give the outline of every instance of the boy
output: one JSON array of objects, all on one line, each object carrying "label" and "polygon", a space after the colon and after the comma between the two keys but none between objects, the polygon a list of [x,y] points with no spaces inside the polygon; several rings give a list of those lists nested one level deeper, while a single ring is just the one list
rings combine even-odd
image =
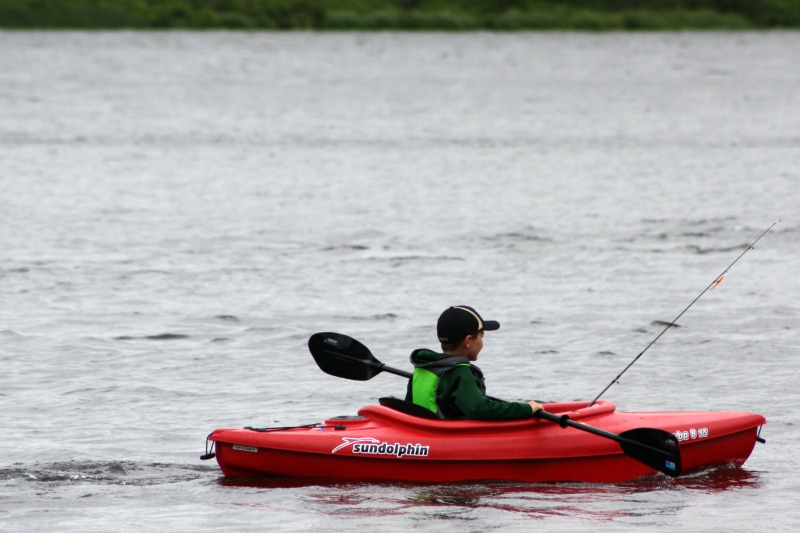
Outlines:
[{"label": "boy", "polygon": [[476,361],[483,346],[484,332],[500,329],[497,321],[484,321],[474,309],[468,306],[455,306],[447,309],[440,316],[437,325],[437,332],[443,354],[426,349],[418,349],[411,353],[411,361],[416,367],[408,383],[406,400],[425,407],[441,417],[449,419],[506,420],[532,417],[535,411],[543,409],[536,401],[522,402],[507,402],[487,397],[482,373],[479,368],[470,363]]}]

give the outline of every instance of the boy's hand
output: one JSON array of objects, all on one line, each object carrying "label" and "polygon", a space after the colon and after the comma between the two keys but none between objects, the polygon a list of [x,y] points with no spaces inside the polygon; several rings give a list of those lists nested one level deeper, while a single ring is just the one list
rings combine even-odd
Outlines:
[{"label": "boy's hand", "polygon": [[532,400],[527,402],[531,407],[534,413],[537,411],[542,410],[544,409],[542,405]]}]

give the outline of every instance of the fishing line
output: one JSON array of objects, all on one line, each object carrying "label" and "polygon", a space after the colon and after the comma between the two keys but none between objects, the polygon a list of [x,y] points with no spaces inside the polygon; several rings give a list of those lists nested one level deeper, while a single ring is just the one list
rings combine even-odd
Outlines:
[{"label": "fishing line", "polygon": [[684,309],[630,362],[588,405],[593,406],[601,396],[616,383],[618,383],[622,375],[662,336],[665,332],[676,324],[677,320],[709,290],[714,288],[721,283],[725,276],[742,256],[755,246],[755,244],[781,220],[779,219],[770,226],[754,241],[708,286]]}]

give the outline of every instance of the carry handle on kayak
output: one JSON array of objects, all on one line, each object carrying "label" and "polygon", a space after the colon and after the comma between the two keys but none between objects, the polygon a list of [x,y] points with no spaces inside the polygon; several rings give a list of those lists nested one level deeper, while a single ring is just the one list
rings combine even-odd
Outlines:
[{"label": "carry handle on kayak", "polygon": [[[559,415],[543,411],[537,411],[534,416],[558,424],[563,428],[569,427],[617,442],[626,455],[664,474],[675,477],[681,474],[681,458],[678,440],[674,435],[664,430],[652,428],[637,428],[617,434],[571,420],[567,415]],[[309,349],[320,369],[330,375],[347,379],[363,381],[369,380],[384,371],[410,379],[411,373],[387,366],[376,359],[362,343],[344,334],[329,332],[321,332],[311,336],[308,343]]]}]

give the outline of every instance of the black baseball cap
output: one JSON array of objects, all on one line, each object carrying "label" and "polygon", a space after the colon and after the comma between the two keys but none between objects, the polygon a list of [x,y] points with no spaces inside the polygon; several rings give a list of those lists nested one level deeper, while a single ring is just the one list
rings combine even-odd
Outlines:
[{"label": "black baseball cap", "polygon": [[468,306],[461,305],[451,307],[447,309],[440,315],[437,325],[437,332],[440,343],[447,344],[451,344],[459,342],[468,335],[473,335],[482,330],[490,331],[499,329],[500,325],[498,321],[483,320],[476,310]]}]

